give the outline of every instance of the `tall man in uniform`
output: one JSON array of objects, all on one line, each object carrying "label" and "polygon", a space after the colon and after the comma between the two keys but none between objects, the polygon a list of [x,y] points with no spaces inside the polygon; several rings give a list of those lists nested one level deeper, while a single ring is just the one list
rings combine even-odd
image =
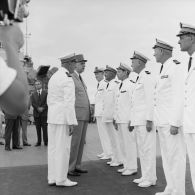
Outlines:
[{"label": "tall man in uniform", "polygon": [[95,97],[95,110],[94,115],[96,118],[98,130],[99,135],[101,144],[102,145],[103,153],[97,156],[100,158],[106,158],[110,157],[112,152],[111,150],[111,146],[107,131],[104,128],[102,124],[103,105],[103,100],[106,87],[107,84],[105,80],[104,79],[104,68],[95,67],[94,73],[95,75],[96,80],[98,81],[97,90]]},{"label": "tall man in uniform", "polygon": [[133,71],[138,74],[132,96],[132,107],[131,112],[132,110],[131,119],[131,126],[133,126],[132,130],[135,132],[135,136],[137,141],[138,151],[140,159],[142,177],[138,179],[134,179],[133,183],[137,183],[139,187],[148,187],[152,185],[155,185],[156,181],[156,132],[154,128],[148,129],[146,127],[146,117],[149,110],[149,106],[152,101],[152,88],[153,88],[152,84],[151,73],[145,69],[146,64],[149,59],[141,53],[135,51],[133,57],[131,58]]},{"label": "tall man in uniform", "polygon": [[110,166],[119,166],[122,162],[123,160],[121,156],[119,144],[119,137],[117,129],[116,131],[113,124],[114,116],[114,110],[116,98],[115,99],[116,92],[119,82],[115,80],[116,75],[117,71],[113,68],[107,65],[105,71],[105,78],[107,82],[106,89],[104,94],[103,111],[102,119],[104,128],[107,132],[109,136],[110,141],[112,150],[112,156],[111,161],[107,162]]},{"label": "tall man in uniform", "polygon": [[[179,190],[176,188],[180,187],[180,189],[185,189],[185,182],[183,173],[184,172],[180,170],[185,168],[185,151],[180,148],[183,148],[182,135],[181,130],[178,135],[176,135],[170,132],[170,120],[172,109],[173,102],[175,101],[173,98],[173,87],[175,70],[177,65],[173,63],[172,58],[172,53],[173,47],[166,43],[157,39],[155,44],[153,48],[154,50],[154,55],[156,59],[156,62],[161,64],[161,67],[155,83],[155,86],[153,98],[153,107],[150,108],[153,110],[153,120],[155,126],[158,131],[161,151],[163,166],[164,171],[167,184],[166,189],[162,192],[156,193],[156,195],[172,195]],[[174,170],[171,169],[172,163],[176,163],[176,160],[171,163],[171,159],[172,155],[180,164],[176,166]],[[148,128],[152,128],[152,122],[148,118],[147,125]],[[175,178],[176,174],[178,174],[180,179],[177,181]],[[179,186],[175,183],[179,182]]]},{"label": "tall man in uniform", "polygon": [[48,185],[67,186],[73,186],[77,185],[77,182],[74,182],[68,179],[67,176],[69,164],[70,150],[71,140],[74,126],[77,125],[75,110],[75,88],[73,80],[69,72],[72,72],[74,69],[74,64],[71,62],[74,60],[74,56],[69,55],[61,59],[62,65],[58,70],[51,78],[48,85],[48,96],[47,100],[48,106]]},{"label": "tall man in uniform", "polygon": [[[182,52],[187,52],[188,56],[187,54],[185,61],[180,64],[177,70],[176,75],[177,76],[176,81],[177,90],[174,97],[177,97],[174,102],[173,109],[173,117],[171,121],[171,130],[175,130],[176,135],[180,132],[178,127],[181,125],[183,126],[183,129],[185,141],[187,147],[187,151],[189,159],[190,165],[191,177],[194,190],[195,192],[195,119],[194,121],[195,107],[195,63],[195,26],[184,24],[180,24],[181,29],[178,35],[179,39],[179,44]],[[185,169],[184,171],[183,168],[179,171],[185,173]],[[182,117],[182,125],[180,120]],[[186,193],[183,191],[182,195]],[[182,160],[184,159],[180,159],[180,161]],[[180,185],[180,183],[177,184]]]},{"label": "tall man in uniform", "polygon": [[88,61],[84,59],[84,58],[82,54],[77,54],[79,55],[75,55],[76,64],[75,65],[75,70],[72,76],[75,86],[75,94],[76,98],[75,105],[76,117],[78,122],[78,126],[75,127],[72,138],[71,147],[70,159],[69,168],[69,175],[74,176],[79,176],[81,172],[82,173],[87,173],[88,171],[81,168],[81,163],[83,152],[86,136],[87,127],[90,120],[90,104],[87,92],[87,88],[81,76],[81,73],[83,73],[85,69],[85,63]]},{"label": "tall man in uniform", "polygon": [[129,132],[129,128],[128,127],[131,119],[131,98],[133,90],[135,84],[129,80],[129,75],[131,71],[131,68],[127,65],[123,63],[120,63],[120,65],[117,69],[117,75],[118,79],[122,82],[118,85],[116,92],[115,110],[114,115],[114,121],[115,129],[118,131],[120,144],[121,153],[123,153],[124,159],[123,163],[124,167],[124,168],[117,170],[124,176],[132,175],[136,173],[137,173],[137,153],[135,136],[134,132]]}]

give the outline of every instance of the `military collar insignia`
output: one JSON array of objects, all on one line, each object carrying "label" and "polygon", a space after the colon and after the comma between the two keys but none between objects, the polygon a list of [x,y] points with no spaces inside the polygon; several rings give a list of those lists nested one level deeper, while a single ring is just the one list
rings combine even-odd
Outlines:
[{"label": "military collar insignia", "polygon": [[69,77],[73,77],[69,74],[71,73],[66,72],[66,75]]},{"label": "military collar insignia", "polygon": [[175,59],[174,59],[173,62],[177,65],[181,63],[177,60]]},{"label": "military collar insignia", "polygon": [[117,81],[113,81],[118,84],[121,82]]}]

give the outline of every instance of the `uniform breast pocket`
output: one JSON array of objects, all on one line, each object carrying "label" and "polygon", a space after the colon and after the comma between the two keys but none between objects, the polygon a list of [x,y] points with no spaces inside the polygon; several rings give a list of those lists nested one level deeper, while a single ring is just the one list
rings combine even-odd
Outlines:
[{"label": "uniform breast pocket", "polygon": [[161,79],[166,79],[170,76],[166,75],[163,75],[162,74]]}]

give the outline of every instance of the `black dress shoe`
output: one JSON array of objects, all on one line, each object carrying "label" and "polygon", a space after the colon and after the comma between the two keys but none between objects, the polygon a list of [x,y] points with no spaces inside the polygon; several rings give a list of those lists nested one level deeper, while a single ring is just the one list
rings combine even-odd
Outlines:
[{"label": "black dress shoe", "polygon": [[11,151],[11,148],[8,146],[6,146],[5,149],[7,151]]},{"label": "black dress shoe", "polygon": [[23,146],[30,146],[32,145],[28,143],[24,143],[26,144],[23,144]]},{"label": "black dress shoe", "polygon": [[73,171],[69,171],[68,174],[70,176],[79,176],[81,175],[77,172]]},{"label": "black dress shoe", "polygon": [[88,173],[88,171],[83,169],[75,169],[75,172],[80,173]]},{"label": "black dress shoe", "polygon": [[56,183],[48,183],[49,186],[56,186]]},{"label": "black dress shoe", "polygon": [[11,148],[16,149],[24,149],[20,146],[14,146]]},{"label": "black dress shoe", "polygon": [[41,144],[40,143],[36,143],[35,146],[38,147],[36,146],[41,146]]}]

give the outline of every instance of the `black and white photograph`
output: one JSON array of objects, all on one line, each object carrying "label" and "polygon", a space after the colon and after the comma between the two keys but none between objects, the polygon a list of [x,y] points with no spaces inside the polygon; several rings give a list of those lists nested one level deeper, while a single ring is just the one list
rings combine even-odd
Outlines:
[{"label": "black and white photograph", "polygon": [[195,0],[0,0],[0,195],[178,195],[195,195],[195,10]]}]

